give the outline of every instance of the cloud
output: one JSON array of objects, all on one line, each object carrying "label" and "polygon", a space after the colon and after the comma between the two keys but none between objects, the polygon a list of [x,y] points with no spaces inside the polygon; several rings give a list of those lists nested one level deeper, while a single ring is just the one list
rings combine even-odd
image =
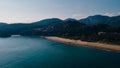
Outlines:
[{"label": "cloud", "polygon": [[120,12],[114,13],[107,13],[109,12],[105,13],[102,15],[111,16],[115,16],[120,15]]},{"label": "cloud", "polygon": [[105,13],[102,15],[110,16],[114,16],[114,14],[112,13],[107,13],[109,12]]},{"label": "cloud", "polygon": [[120,12],[118,12],[118,15],[120,15]]},{"label": "cloud", "polygon": [[[85,18],[89,16],[96,15],[98,14],[87,14],[89,15],[82,13],[74,13],[71,15],[73,18],[80,19]],[[116,16],[120,15],[120,12],[115,12],[117,13],[112,12],[114,13],[106,12],[107,13],[103,13],[100,15],[111,16],[109,17]]]},{"label": "cloud", "polygon": [[82,18],[86,17],[86,15],[84,14],[79,13],[75,13],[71,15],[73,16],[71,17],[79,19]]}]

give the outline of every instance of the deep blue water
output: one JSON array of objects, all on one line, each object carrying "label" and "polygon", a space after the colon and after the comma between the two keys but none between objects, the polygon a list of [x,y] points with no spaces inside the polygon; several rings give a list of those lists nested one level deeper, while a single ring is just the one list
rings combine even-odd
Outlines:
[{"label": "deep blue water", "polygon": [[77,46],[61,43],[49,40],[38,37],[11,37],[9,38],[0,38],[0,68],[120,68],[120,53],[115,52],[111,51],[107,51],[99,49],[91,48],[89,47]]}]

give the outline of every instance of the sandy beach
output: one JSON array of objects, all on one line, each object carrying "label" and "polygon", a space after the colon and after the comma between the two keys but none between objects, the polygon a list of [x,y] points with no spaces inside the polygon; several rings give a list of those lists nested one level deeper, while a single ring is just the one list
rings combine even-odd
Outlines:
[{"label": "sandy beach", "polygon": [[68,39],[59,37],[46,37],[44,38],[48,39],[60,42],[65,43],[78,45],[83,46],[91,47],[103,49],[108,50],[116,51],[120,52],[120,45],[115,45],[102,43],[94,42],[87,42],[79,40]]}]

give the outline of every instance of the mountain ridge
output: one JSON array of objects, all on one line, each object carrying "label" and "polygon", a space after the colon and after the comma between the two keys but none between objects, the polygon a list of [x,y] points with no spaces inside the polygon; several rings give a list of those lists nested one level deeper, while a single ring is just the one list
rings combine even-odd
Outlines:
[{"label": "mountain ridge", "polygon": [[[118,25],[120,21],[120,15],[117,16],[112,16],[113,17],[105,16],[105,15],[93,15],[93,16],[88,16],[88,17],[77,20],[73,18],[68,18],[64,20],[58,18],[48,18],[48,19],[43,19],[44,20],[36,21],[36,22],[31,22],[31,23],[19,23],[19,24],[32,24],[32,25],[39,25],[39,26],[42,26],[42,25],[47,25],[51,23],[58,23],[58,22],[61,22],[61,23],[68,20],[79,21],[79,22],[82,22],[88,25],[95,24],[95,23],[109,24],[109,25],[112,25],[113,24],[114,25],[115,22]],[[4,23],[2,22],[0,23],[0,26],[1,24],[7,24],[7,23]],[[16,23],[12,23],[12,24],[16,24]],[[18,24],[18,23],[17,24]]]},{"label": "mountain ridge", "polygon": [[86,18],[78,20],[80,21],[78,22],[83,22],[88,25],[92,25],[98,23],[107,24],[115,26],[120,26],[120,15],[116,16],[108,17],[110,16],[100,15],[93,15],[95,16],[90,16]]}]

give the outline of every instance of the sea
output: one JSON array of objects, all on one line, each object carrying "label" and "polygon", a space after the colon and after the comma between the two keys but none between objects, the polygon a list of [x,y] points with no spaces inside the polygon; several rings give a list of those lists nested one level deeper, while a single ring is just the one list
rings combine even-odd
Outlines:
[{"label": "sea", "polygon": [[12,36],[14,37],[4,38],[0,38],[0,68],[120,68],[120,52],[111,51],[100,49],[89,47],[80,46],[69,44],[62,43],[60,42],[54,41],[39,37],[30,37],[16,36]]}]

